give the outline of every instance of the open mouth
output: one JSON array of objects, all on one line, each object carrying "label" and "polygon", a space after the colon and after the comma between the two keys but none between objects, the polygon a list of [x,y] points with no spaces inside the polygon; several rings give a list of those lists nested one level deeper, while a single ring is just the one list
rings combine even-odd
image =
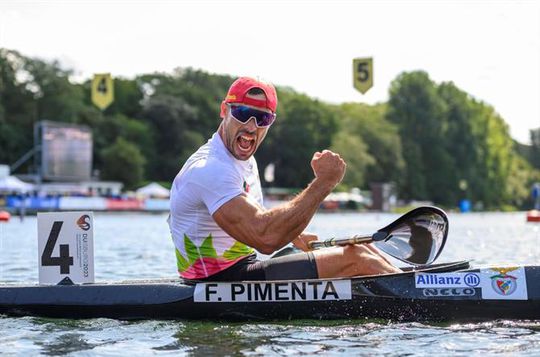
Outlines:
[{"label": "open mouth", "polygon": [[240,152],[246,154],[251,153],[255,145],[255,137],[250,135],[242,134],[237,137],[237,146]]}]

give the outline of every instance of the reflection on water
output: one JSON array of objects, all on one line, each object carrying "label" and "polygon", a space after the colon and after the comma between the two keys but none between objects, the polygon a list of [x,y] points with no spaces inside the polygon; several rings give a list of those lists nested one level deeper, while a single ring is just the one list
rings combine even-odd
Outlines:
[{"label": "reflection on water", "polygon": [[[507,354],[526,353],[536,356],[540,348],[540,324],[535,322],[520,322],[500,321],[478,324],[448,325],[429,325],[417,323],[398,324],[368,321],[317,321],[311,320],[281,323],[250,324],[246,323],[220,324],[207,322],[157,321],[125,322],[103,319],[83,321],[49,320],[31,318],[3,318],[3,327],[0,333],[0,342],[3,354],[40,353],[45,355],[82,354],[109,355],[172,354],[193,353],[199,355],[313,355],[317,354],[386,355],[395,356],[417,354],[421,355],[457,353],[465,355],[497,352]],[[19,333],[6,333],[6,328],[16,329]]]},{"label": "reflection on water", "polygon": [[[433,325],[415,323],[397,324],[381,321],[319,321],[311,320],[264,323],[224,323],[181,321],[150,321],[128,322],[105,319],[81,320],[62,320],[35,318],[15,318],[1,317],[0,322],[0,353],[16,355],[114,355],[118,356],[150,354],[251,355],[331,354],[372,355],[444,355],[450,353],[464,355],[497,354],[510,355],[521,354],[540,355],[540,322],[520,322],[497,321],[479,324]],[[169,237],[164,215],[114,214],[96,214],[95,219],[95,262],[96,280],[113,280],[175,276],[175,263],[172,243]],[[473,259],[475,265],[508,263],[521,264],[539,264],[540,252],[540,224],[525,223],[525,213],[492,213],[488,214],[450,215],[450,231],[445,249],[437,262]],[[23,223],[16,220],[2,226],[0,232],[0,282],[37,282],[37,237],[35,217],[27,217]],[[348,213],[344,214],[318,214],[308,228],[324,238],[374,232],[396,219],[397,215]]]}]

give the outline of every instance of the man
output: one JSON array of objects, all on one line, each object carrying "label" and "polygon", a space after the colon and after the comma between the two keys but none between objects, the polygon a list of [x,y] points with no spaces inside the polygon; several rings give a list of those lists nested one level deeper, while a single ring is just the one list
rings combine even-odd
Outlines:
[{"label": "man", "polygon": [[[262,194],[257,165],[253,156],[276,118],[277,96],[274,86],[248,77],[241,77],[232,84],[225,99],[221,105],[221,124],[210,140],[189,158],[173,182],[171,193],[171,213],[169,223],[175,246],[179,273],[185,279],[221,281],[297,279],[339,277],[399,272],[371,245],[357,245],[310,251],[307,242],[318,239],[315,235],[303,232],[323,200],[343,178],[347,166],[339,155],[328,150],[314,153],[311,163],[315,178],[298,196],[284,205],[267,210],[262,207]],[[291,242],[304,252],[262,261],[257,260],[254,249],[265,254],[270,254]]]},{"label": "man", "polygon": [[535,210],[540,210],[540,183],[535,183],[533,186],[532,192],[532,196]]}]

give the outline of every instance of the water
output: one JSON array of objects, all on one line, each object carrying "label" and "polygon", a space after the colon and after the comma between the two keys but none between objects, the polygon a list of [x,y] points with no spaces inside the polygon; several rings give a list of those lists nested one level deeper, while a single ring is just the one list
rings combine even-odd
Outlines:
[{"label": "water", "polygon": [[[498,354],[507,355],[540,355],[540,322],[522,321],[497,321],[473,324],[442,324],[392,323],[387,321],[361,320],[320,321],[308,320],[265,323],[222,323],[174,321],[143,321],[129,322],[106,319],[74,320],[0,317],[0,353],[10,355],[110,355],[115,356],[156,354],[181,355],[191,354],[212,355],[273,355],[312,354],[339,355],[344,353],[354,355],[415,355],[424,356],[437,354],[472,355]],[[96,281],[170,277],[176,276],[175,259],[164,215],[124,214],[95,214],[95,273]],[[450,233],[445,249],[438,262],[473,259],[475,265],[502,264],[540,264],[540,224],[525,223],[525,213],[477,213],[464,215],[450,214]],[[10,223],[0,223],[0,282],[37,282],[37,223],[35,217],[26,217],[22,223],[15,216]],[[323,238],[373,232],[394,220],[397,215],[348,213],[344,214],[318,214],[308,228]]]}]

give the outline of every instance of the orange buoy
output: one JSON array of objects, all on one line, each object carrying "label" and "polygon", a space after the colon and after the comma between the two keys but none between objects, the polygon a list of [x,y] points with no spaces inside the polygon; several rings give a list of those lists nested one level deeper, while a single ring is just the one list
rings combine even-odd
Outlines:
[{"label": "orange buoy", "polygon": [[540,211],[538,210],[532,210],[527,212],[527,222],[540,222]]},{"label": "orange buoy", "polygon": [[10,213],[6,211],[0,211],[0,222],[8,222],[11,217]]}]

